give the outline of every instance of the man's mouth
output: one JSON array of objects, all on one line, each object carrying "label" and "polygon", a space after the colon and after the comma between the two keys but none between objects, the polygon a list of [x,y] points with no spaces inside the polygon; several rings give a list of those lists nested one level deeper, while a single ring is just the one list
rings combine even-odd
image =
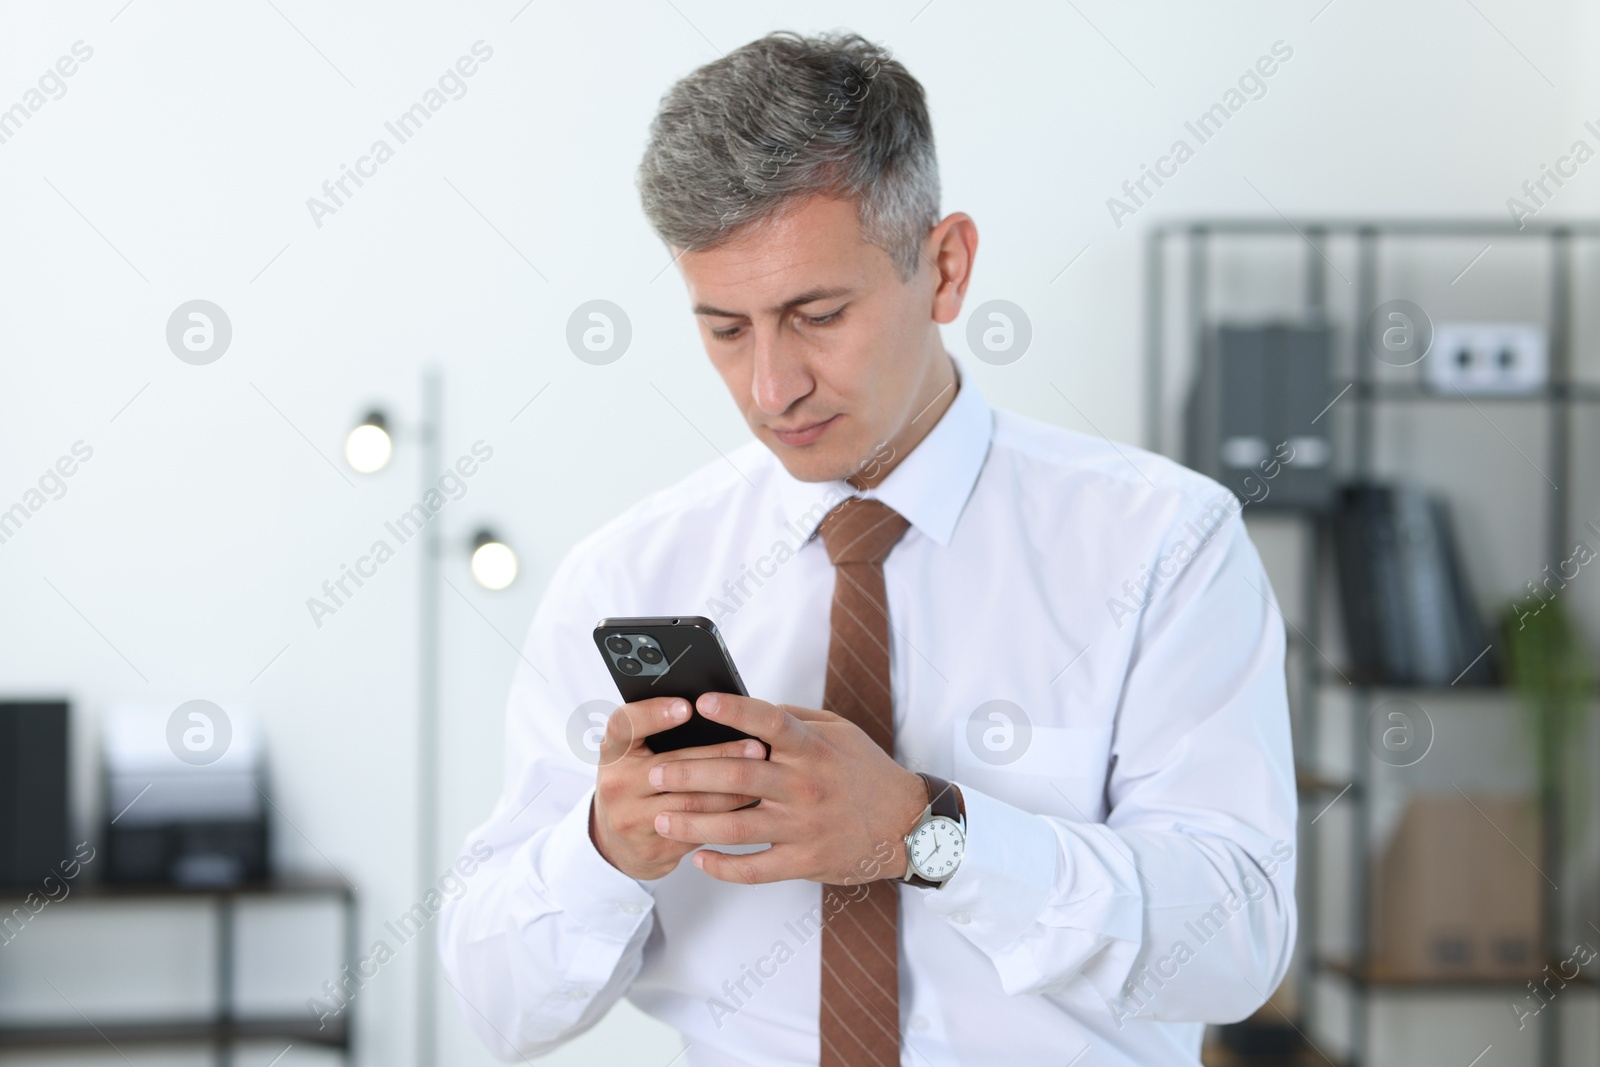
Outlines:
[{"label": "man's mouth", "polygon": [[841,416],[835,415],[825,420],[790,429],[780,429],[776,427],[769,427],[780,442],[791,447],[803,446],[816,440]]}]

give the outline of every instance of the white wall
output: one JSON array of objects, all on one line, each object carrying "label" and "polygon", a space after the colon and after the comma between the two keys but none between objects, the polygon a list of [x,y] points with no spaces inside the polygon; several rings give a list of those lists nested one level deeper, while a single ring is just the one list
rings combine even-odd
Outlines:
[{"label": "white wall", "polygon": [[[1593,75],[1594,17],[1573,2],[1347,0],[1216,5],[848,3],[346,4],[97,0],[85,5],[9,5],[0,17],[0,107],[7,107],[79,39],[94,55],[0,152],[0,507],[18,501],[43,469],[82,438],[95,455],[0,553],[0,693],[68,693],[75,705],[78,822],[93,823],[97,723],[109,704],[129,697],[168,707],[195,696],[262,709],[281,815],[274,825],[284,867],[340,866],[361,887],[367,940],[414,900],[416,555],[413,544],[318,629],[304,603],[415,497],[416,446],[370,479],[334,469],[345,430],[372,403],[414,421],[420,368],[434,362],[446,371],[447,460],[483,438],[496,453],[442,518],[455,539],[492,520],[520,550],[525,574],[506,594],[484,594],[452,557],[445,594],[443,863],[498,791],[500,725],[515,652],[550,570],[573,541],[641,496],[746,440],[746,430],[700,352],[677,277],[639,212],[631,180],[655,101],[676,76],[769,29],[850,27],[888,44],[929,89],[948,208],[971,212],[983,236],[970,305],[1000,297],[1023,305],[1035,326],[1032,352],[1007,368],[967,359],[962,321],[946,340],[991,401],[1076,428],[1138,440],[1142,230],[1152,218],[1204,214],[1504,216],[1504,201],[1600,115]],[[1279,39],[1295,50],[1268,85],[1121,229],[1104,204]],[[479,39],[494,57],[335,214],[315,226],[305,205]],[[51,978],[106,1013],[118,1002],[109,964],[134,952],[66,904],[36,925]],[[414,957],[403,954],[358,999],[362,1063],[408,1064]],[[570,310],[597,296],[624,306],[635,329],[630,352],[606,368],[578,362],[563,343]],[[209,367],[180,363],[164,343],[167,316],[194,297],[218,302],[234,324],[231,350]],[[675,1036],[624,1007],[552,1062],[625,1056],[671,1058]],[[0,1000],[22,1013],[71,1014],[40,982],[44,967],[0,953]],[[1541,218],[1579,213],[1600,201],[1600,163],[1590,164]],[[441,1018],[444,1063],[489,1062],[447,1004]],[[316,990],[277,964],[290,1004]]]}]

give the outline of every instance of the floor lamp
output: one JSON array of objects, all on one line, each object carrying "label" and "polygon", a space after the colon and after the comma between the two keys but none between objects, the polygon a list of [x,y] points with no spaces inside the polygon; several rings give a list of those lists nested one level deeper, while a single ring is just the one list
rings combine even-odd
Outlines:
[{"label": "floor lamp", "polygon": [[[442,519],[430,519],[423,528],[419,596],[418,673],[418,784],[419,806],[417,842],[419,893],[433,888],[438,842],[440,595],[446,539],[441,532]],[[388,464],[396,439],[421,445],[419,501],[436,491],[435,480],[443,470],[442,441],[442,385],[439,370],[427,367],[422,374],[421,420],[410,433],[396,434],[383,410],[373,410],[349,432],[345,448],[346,461],[359,473],[376,473]],[[438,964],[434,936],[419,937],[420,953],[416,1010],[417,1067],[434,1067],[436,1060],[436,995],[433,971]],[[491,590],[505,589],[516,577],[517,561],[514,552],[490,530],[480,526],[471,539],[471,571],[477,583]]]}]

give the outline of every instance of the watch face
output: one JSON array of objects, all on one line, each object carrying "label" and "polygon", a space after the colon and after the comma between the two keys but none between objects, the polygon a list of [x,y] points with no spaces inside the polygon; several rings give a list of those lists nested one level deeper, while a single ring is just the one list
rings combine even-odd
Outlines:
[{"label": "watch face", "polygon": [[911,835],[909,858],[917,873],[930,880],[942,880],[953,874],[964,850],[964,836],[957,822],[942,816],[935,816],[924,823]]}]

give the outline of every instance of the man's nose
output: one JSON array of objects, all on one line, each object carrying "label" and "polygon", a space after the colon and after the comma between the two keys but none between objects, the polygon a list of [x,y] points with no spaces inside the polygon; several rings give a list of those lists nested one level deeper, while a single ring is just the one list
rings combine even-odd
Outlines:
[{"label": "man's nose", "polygon": [[763,412],[770,415],[780,415],[812,390],[814,383],[805,362],[804,346],[793,334],[779,326],[756,329],[751,386],[752,398]]}]

